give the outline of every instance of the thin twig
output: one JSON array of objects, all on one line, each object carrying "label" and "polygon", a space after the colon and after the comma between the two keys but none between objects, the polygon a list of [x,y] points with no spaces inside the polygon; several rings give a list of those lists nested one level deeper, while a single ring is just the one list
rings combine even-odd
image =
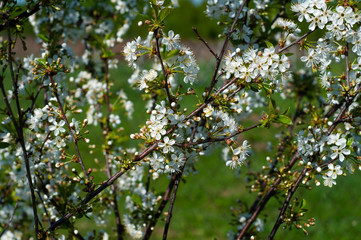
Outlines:
[{"label": "thin twig", "polygon": [[[237,237],[237,240],[241,240],[242,239],[249,228],[256,219],[259,214],[263,209],[270,198],[274,195],[276,188],[276,187],[281,181],[281,177],[278,177],[271,186],[266,193],[255,209],[251,216],[247,221],[245,225],[242,229]],[[293,167],[297,160],[298,159],[297,152],[295,152],[292,158],[287,166],[285,167],[284,172],[286,172]]]},{"label": "thin twig", "polygon": [[176,175],[173,175],[169,183],[165,193],[159,206],[155,214],[152,218],[145,231],[144,237],[143,240],[148,240],[150,237],[154,229],[154,227],[162,213],[164,209],[170,198],[170,195],[174,186],[176,178]]},{"label": "thin twig", "polygon": [[258,123],[251,126],[240,130],[235,133],[225,137],[221,138],[210,139],[200,140],[195,142],[189,141],[191,142],[185,142],[180,144],[176,144],[176,146],[180,146],[178,147],[184,146],[186,147],[196,145],[210,143],[221,142],[226,141],[226,140],[234,137],[240,134],[258,127],[262,124],[260,123]]},{"label": "thin twig", "polygon": [[160,36],[159,35],[159,30],[158,28],[154,30],[154,33],[156,41],[156,53],[159,59],[161,66],[164,78],[164,86],[168,99],[170,107],[171,108],[173,108],[171,104],[173,100],[172,99],[169,89],[168,82],[168,73],[166,69],[165,68],[163,60],[160,52],[159,41]]},{"label": "thin twig", "polygon": [[183,171],[181,171],[181,172],[177,174],[174,186],[173,194],[171,200],[168,212],[168,214],[165,225],[163,235],[163,240],[166,240],[167,238],[168,231],[170,223],[172,216],[172,212],[174,204],[175,201],[178,188]]},{"label": "thin twig", "polygon": [[345,51],[345,55],[346,69],[346,74],[345,74],[347,86],[350,87],[349,75],[350,73],[349,58],[348,46],[348,42],[346,41]]},{"label": "thin twig", "polygon": [[207,41],[204,40],[200,35],[198,31],[195,27],[192,27],[192,29],[196,34],[197,35],[199,40],[203,42],[213,56],[217,59],[218,59],[218,56],[217,55],[212,49],[207,42]]},{"label": "thin twig", "polygon": [[205,102],[206,102],[210,99],[212,90],[215,85],[217,81],[217,77],[218,71],[220,67],[222,61],[230,38],[232,33],[234,32],[236,24],[241,13],[244,7],[249,1],[250,0],[245,0],[239,9],[231,26],[231,27],[228,32],[222,48],[217,58],[216,66],[214,71],[210,85],[207,92],[207,97],[205,98]]},{"label": "thin twig", "polygon": [[18,123],[13,113],[6,95],[3,83],[3,78],[0,79],[1,91],[12,121],[17,133],[19,142],[22,150],[23,156],[25,162],[26,174],[31,194],[32,205],[34,217],[34,224],[35,236],[38,236],[39,230],[38,226],[40,222],[37,215],[37,211],[35,194],[32,177],[31,173],[28,153],[26,149],[24,137],[23,132],[22,111],[20,105],[19,99],[17,94],[18,88],[12,66],[12,42],[11,38],[10,25],[8,20],[7,24],[8,36],[8,61],[10,69],[12,82],[13,84],[14,93],[16,97],[16,103],[18,115]]},{"label": "thin twig", "polygon": [[13,218],[15,214],[16,208],[17,210],[18,202],[20,200],[17,200],[13,211],[8,223],[6,225],[3,230],[0,234],[0,240],[2,236],[6,231],[8,227],[9,227],[12,222]]},{"label": "thin twig", "polygon": [[289,205],[291,199],[294,194],[299,186],[302,180],[306,174],[308,170],[307,168],[304,168],[301,172],[299,176],[291,189],[288,193],[281,210],[274,226],[269,236],[268,235],[268,240],[272,240],[280,225],[282,224],[283,220],[283,216]]},{"label": "thin twig", "polygon": [[294,45],[299,43],[305,38],[313,32],[316,30],[309,30],[309,31],[294,41],[288,45],[282,48],[281,48],[276,51],[276,54],[278,54],[286,50]]}]

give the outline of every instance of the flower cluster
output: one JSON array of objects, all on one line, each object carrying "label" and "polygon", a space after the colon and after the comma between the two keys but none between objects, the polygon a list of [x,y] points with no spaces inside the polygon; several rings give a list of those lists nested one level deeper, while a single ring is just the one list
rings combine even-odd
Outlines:
[{"label": "flower cluster", "polygon": [[[258,77],[262,77],[265,81],[269,81],[276,86],[276,90],[281,90],[283,80],[289,78],[288,73],[290,66],[288,59],[285,55],[280,55],[275,52],[275,47],[267,48],[262,52],[259,52],[255,49],[250,49],[245,52],[240,56],[237,52],[241,51],[238,49],[234,52],[229,53],[225,58],[225,65],[226,79],[230,79],[232,76],[236,78],[240,79],[248,83],[252,82],[252,80]],[[277,78],[281,75],[281,81]]]}]

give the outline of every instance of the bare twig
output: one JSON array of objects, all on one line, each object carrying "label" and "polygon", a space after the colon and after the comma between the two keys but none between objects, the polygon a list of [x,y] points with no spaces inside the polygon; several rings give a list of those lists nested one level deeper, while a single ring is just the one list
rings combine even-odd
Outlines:
[{"label": "bare twig", "polygon": [[347,86],[350,87],[350,83],[349,78],[350,70],[349,55],[348,47],[348,43],[346,40],[345,51],[345,56],[346,68],[346,72],[345,74]]},{"label": "bare twig", "polygon": [[288,49],[294,45],[299,43],[305,38],[313,32],[316,30],[309,30],[309,31],[294,41],[288,45],[282,48],[281,48],[276,51],[276,54],[280,53]]},{"label": "bare twig", "polygon": [[22,109],[21,109],[19,99],[17,94],[18,88],[16,79],[13,71],[12,64],[12,42],[11,37],[10,26],[9,21],[7,22],[8,38],[9,43],[8,48],[8,61],[10,69],[13,86],[14,94],[16,97],[16,103],[18,115],[18,122],[13,112],[7,97],[3,83],[3,77],[1,77],[0,82],[0,86],[4,101],[6,105],[9,115],[16,130],[18,137],[17,137],[21,147],[25,163],[26,173],[31,194],[32,205],[34,217],[34,224],[35,236],[38,236],[39,230],[38,226],[40,222],[37,215],[37,211],[35,194],[32,177],[31,173],[28,153],[25,146],[25,142],[23,134]]},{"label": "bare twig", "polygon": [[235,133],[225,137],[221,138],[210,139],[200,140],[195,142],[189,141],[191,142],[186,142],[178,144],[175,145],[180,147],[183,146],[187,146],[185,147],[196,145],[210,143],[221,142],[226,141],[226,140],[234,137],[240,134],[253,129],[256,128],[262,124],[260,123],[258,123],[251,126],[240,130]]},{"label": "bare twig", "polygon": [[[255,209],[251,216],[247,221],[245,225],[242,229],[237,237],[237,240],[238,240],[242,239],[249,228],[256,219],[258,215],[263,209],[267,203],[270,198],[274,195],[276,188],[281,181],[281,177],[278,177],[274,182],[272,185],[265,194],[264,196]],[[297,156],[297,152],[295,152],[292,158],[287,166],[286,166],[284,170],[285,172],[292,168],[293,166],[296,162],[298,158]]]},{"label": "bare twig", "polygon": [[18,200],[17,200],[13,211],[8,223],[6,225],[3,230],[0,234],[0,240],[2,236],[6,231],[7,229],[11,224],[17,208],[18,204]]},{"label": "bare twig", "polygon": [[299,186],[302,180],[306,174],[308,170],[307,168],[304,168],[301,172],[290,191],[288,193],[281,210],[274,226],[269,236],[268,235],[268,240],[270,240],[274,238],[274,236],[282,222],[283,222],[283,216],[285,212],[289,205],[291,199],[294,194]]},{"label": "bare twig", "polygon": [[173,108],[171,104],[173,100],[172,101],[172,96],[171,96],[168,84],[168,73],[166,69],[165,68],[163,60],[160,52],[159,41],[160,36],[159,35],[159,30],[158,28],[154,30],[154,33],[156,41],[156,53],[159,59],[161,65],[164,78],[164,86],[168,99],[170,108]]},{"label": "bare twig", "polygon": [[164,229],[163,236],[163,240],[166,240],[167,238],[168,231],[172,215],[172,212],[174,204],[176,197],[177,192],[180,181],[183,171],[182,171],[177,174],[176,175],[176,180],[175,180],[173,193],[170,204],[168,212],[168,214]]},{"label": "bare twig", "polygon": [[161,202],[158,208],[147,227],[145,231],[145,234],[143,240],[145,240],[149,239],[154,229],[154,227],[156,223],[161,215],[164,209],[170,198],[171,193],[174,186],[177,175],[173,175],[169,183],[165,193]]},{"label": "bare twig", "polygon": [[217,59],[218,59],[218,56],[217,55],[212,49],[207,42],[207,41],[204,40],[200,35],[198,31],[194,26],[192,29],[196,34],[197,35],[199,40],[203,42],[213,56]]}]

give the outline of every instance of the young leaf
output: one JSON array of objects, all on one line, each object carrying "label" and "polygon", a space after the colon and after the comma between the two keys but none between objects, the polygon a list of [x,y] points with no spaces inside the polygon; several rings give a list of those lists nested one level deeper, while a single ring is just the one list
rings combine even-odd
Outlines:
[{"label": "young leaf", "polygon": [[142,206],[142,200],[140,196],[136,194],[133,194],[131,198],[133,202],[140,206]]},{"label": "young leaf", "polygon": [[180,50],[176,49],[171,51],[170,51],[164,59],[167,59],[177,55],[178,54]]},{"label": "young leaf", "polygon": [[291,119],[288,116],[284,115],[281,115],[277,116],[274,120],[274,122],[279,123],[285,124],[287,125],[291,125],[293,124]]},{"label": "young leaf", "polygon": [[274,100],[271,98],[269,98],[270,102],[269,100],[269,114],[272,115],[270,114],[275,114],[276,113],[275,108],[276,108],[276,104]]},{"label": "young leaf", "polygon": [[164,21],[167,16],[172,12],[173,8],[165,8],[163,9],[162,9],[159,15],[159,20],[160,22]]},{"label": "young leaf", "polygon": [[267,41],[265,41],[268,48],[274,47],[274,46],[271,42]]}]

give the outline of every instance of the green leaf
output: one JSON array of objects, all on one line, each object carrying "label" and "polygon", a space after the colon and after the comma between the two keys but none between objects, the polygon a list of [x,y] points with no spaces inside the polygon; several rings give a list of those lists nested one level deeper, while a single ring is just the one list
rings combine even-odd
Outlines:
[{"label": "green leaf", "polygon": [[301,209],[306,207],[306,199],[302,199],[302,202],[300,207]]},{"label": "green leaf", "polygon": [[131,197],[132,201],[137,204],[137,205],[142,206],[142,200],[140,196],[136,194],[133,194]]},{"label": "green leaf", "polygon": [[10,144],[6,142],[0,142],[0,149],[2,149],[6,148],[10,146]]},{"label": "green leaf", "polygon": [[43,34],[39,34],[38,37],[39,37],[46,42],[49,42],[49,38],[47,37]]},{"label": "green leaf", "polygon": [[285,124],[287,125],[291,125],[293,124],[291,119],[288,116],[284,115],[280,115],[274,118],[274,122],[279,123]]},{"label": "green leaf", "polygon": [[105,50],[101,56],[101,58],[106,59],[111,58],[116,55],[111,51],[107,50],[106,52]]},{"label": "green leaf", "polygon": [[173,8],[165,8],[161,10],[161,13],[160,11],[158,18],[159,16],[159,20],[160,22],[164,21],[167,16],[172,12]]},{"label": "green leaf", "polygon": [[268,48],[274,47],[274,46],[271,42],[267,41],[265,41],[266,44]]},{"label": "green leaf", "polygon": [[37,59],[37,62],[42,65],[45,66],[46,64],[46,60],[42,59]]},{"label": "green leaf", "polygon": [[177,55],[178,54],[180,50],[176,49],[171,51],[170,51],[164,59],[167,59]]},{"label": "green leaf", "polygon": [[290,107],[289,107],[281,114],[283,115],[287,115],[290,109]]},{"label": "green leaf", "polygon": [[257,92],[259,92],[259,89],[257,85],[255,84],[251,84],[249,87],[252,91]]},{"label": "green leaf", "polygon": [[353,138],[348,138],[347,140],[347,144],[346,145],[350,147],[351,147],[353,142]]},{"label": "green leaf", "polygon": [[271,98],[269,98],[270,102],[269,100],[269,114],[272,115],[270,114],[275,114],[276,113],[275,108],[276,108],[276,104],[274,100]]}]

